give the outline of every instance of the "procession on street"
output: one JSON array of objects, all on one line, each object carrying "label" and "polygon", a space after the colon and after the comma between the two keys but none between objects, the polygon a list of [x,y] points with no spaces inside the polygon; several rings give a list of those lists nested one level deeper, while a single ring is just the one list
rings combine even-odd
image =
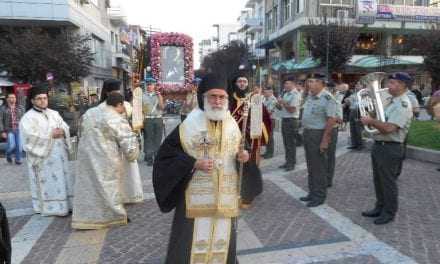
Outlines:
[{"label": "procession on street", "polygon": [[[0,11],[0,264],[25,263],[115,263],[218,264],[257,263],[438,263],[440,256],[438,224],[439,209],[440,119],[440,81],[439,76],[440,28],[433,24],[440,16],[440,1],[343,1],[243,0],[238,24],[214,24],[214,13],[226,15],[228,8],[240,4],[231,2],[203,8],[213,17],[166,15],[162,8],[179,4],[168,2],[138,4],[158,9],[150,18],[138,13],[139,23],[173,23],[163,29],[128,24],[126,17],[140,8],[116,1],[93,0],[67,4],[65,12],[77,14],[59,25],[42,10],[39,19]],[[207,23],[215,26],[217,36],[203,40]],[[34,1],[24,1],[28,10],[37,10]],[[19,10],[14,0],[7,3],[11,10]],[[123,5],[131,6],[130,13],[125,15]]]}]

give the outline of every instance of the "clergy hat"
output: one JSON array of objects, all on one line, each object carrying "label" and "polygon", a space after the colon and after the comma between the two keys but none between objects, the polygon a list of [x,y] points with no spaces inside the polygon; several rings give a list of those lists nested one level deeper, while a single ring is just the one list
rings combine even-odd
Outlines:
[{"label": "clergy hat", "polygon": [[410,87],[413,81],[413,78],[408,74],[404,72],[395,72],[397,73],[390,74],[388,77],[388,79],[393,79],[401,81],[408,87]]},{"label": "clergy hat", "polygon": [[208,73],[202,78],[198,88],[197,94],[198,102],[200,109],[204,110],[203,103],[203,95],[210,90],[215,89],[219,89],[224,90],[227,94],[227,85],[226,78],[220,74],[210,73]]},{"label": "clergy hat", "polygon": [[101,93],[100,102],[102,102],[106,100],[107,96],[107,94],[113,91],[120,91],[121,81],[114,79],[108,79],[104,81]]},{"label": "clergy hat", "polygon": [[35,85],[34,87],[33,85],[30,91],[30,98],[33,99],[38,95],[43,94],[48,94],[48,88],[42,85]]},{"label": "clergy hat", "polygon": [[250,74],[249,69],[245,64],[240,64],[238,68],[235,74],[234,73],[233,83],[235,84],[236,81],[240,78],[244,78],[249,79]]},{"label": "clergy hat", "polygon": [[328,79],[327,78],[326,74],[319,72],[312,72],[307,75],[307,79],[315,79],[320,80],[324,82]]}]

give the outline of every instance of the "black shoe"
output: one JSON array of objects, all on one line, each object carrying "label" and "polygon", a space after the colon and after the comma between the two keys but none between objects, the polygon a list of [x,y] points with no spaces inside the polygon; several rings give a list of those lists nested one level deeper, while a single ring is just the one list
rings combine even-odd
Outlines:
[{"label": "black shoe", "polygon": [[381,215],[382,209],[378,208],[374,208],[373,210],[362,212],[362,216],[367,217],[379,217]]},{"label": "black shoe", "polygon": [[284,169],[287,167],[287,164],[282,164],[284,165],[279,166],[279,168]]},{"label": "black shoe", "polygon": [[387,224],[388,223],[393,221],[394,220],[394,216],[388,215],[383,215],[381,216],[374,221],[374,224],[379,225]]},{"label": "black shoe", "polygon": [[17,165],[21,165],[23,163],[21,161],[17,161],[16,159],[15,164]]},{"label": "black shoe", "polygon": [[291,171],[295,169],[295,165],[290,165],[285,167],[285,171]]},{"label": "black shoe", "polygon": [[357,150],[363,150],[364,148],[364,146],[360,145],[362,146],[358,146],[354,149]]},{"label": "black shoe", "polygon": [[328,183],[327,186],[329,188],[331,188],[333,185],[333,183]]},{"label": "black shoe", "polygon": [[311,200],[313,201],[308,202],[306,206],[309,207],[316,207],[321,205],[325,202],[323,201],[315,201]]},{"label": "black shoe", "polygon": [[12,164],[12,158],[8,157],[6,159],[9,164]]},{"label": "black shoe", "polygon": [[305,202],[313,201],[312,200],[312,199],[310,195],[308,195],[304,197],[300,197],[299,200]]},{"label": "black shoe", "polygon": [[440,172],[440,168],[436,168],[438,169],[436,170]]},{"label": "black shoe", "polygon": [[351,146],[347,147],[347,149],[356,149],[359,147],[357,146]]}]

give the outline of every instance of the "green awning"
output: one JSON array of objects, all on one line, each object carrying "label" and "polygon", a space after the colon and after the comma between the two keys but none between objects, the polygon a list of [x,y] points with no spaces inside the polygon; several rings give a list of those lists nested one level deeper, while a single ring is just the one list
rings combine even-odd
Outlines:
[{"label": "green awning", "polygon": [[306,58],[301,62],[297,62],[294,60],[289,60],[272,64],[272,70],[277,71],[291,71],[308,69],[317,67],[320,65],[319,60],[315,60],[312,58]]},{"label": "green awning", "polygon": [[348,63],[346,64],[349,66],[363,68],[373,68],[394,65],[419,65],[423,63],[424,62],[420,62],[420,58],[416,57],[412,57],[408,56],[408,59],[406,59],[395,57],[370,56],[365,56]]}]

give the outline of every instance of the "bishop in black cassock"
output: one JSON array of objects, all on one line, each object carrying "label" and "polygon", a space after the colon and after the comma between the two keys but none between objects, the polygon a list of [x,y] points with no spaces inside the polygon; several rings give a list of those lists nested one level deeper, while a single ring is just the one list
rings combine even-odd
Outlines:
[{"label": "bishop in black cassock", "polygon": [[226,90],[226,80],[213,74],[209,74],[203,78],[198,91],[198,98],[199,108],[194,109],[180,125],[165,139],[159,150],[153,166],[153,184],[157,201],[162,212],[169,212],[175,209],[175,213],[165,263],[172,264],[201,263],[224,263],[231,264],[236,263],[236,219],[239,213],[239,179],[236,166],[237,162],[246,162],[249,158],[248,152],[240,148],[241,134],[237,124],[228,110],[228,96]]}]

